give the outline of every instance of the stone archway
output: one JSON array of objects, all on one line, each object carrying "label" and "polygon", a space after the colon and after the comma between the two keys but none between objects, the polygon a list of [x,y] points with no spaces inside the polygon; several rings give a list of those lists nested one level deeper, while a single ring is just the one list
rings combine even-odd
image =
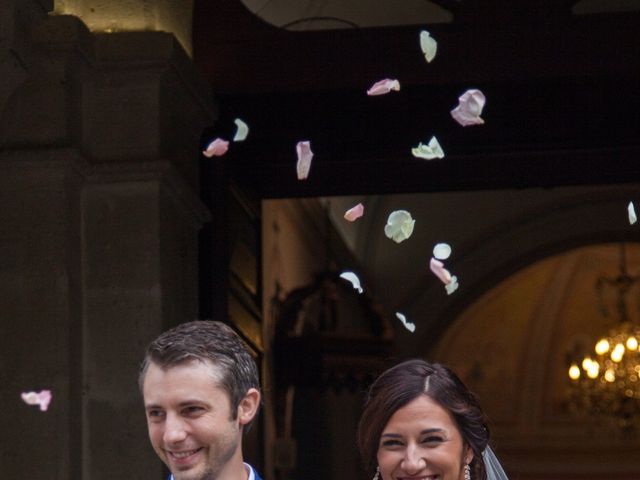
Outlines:
[{"label": "stone archway", "polygon": [[[581,246],[607,242],[640,240],[640,230],[628,224],[626,208],[628,201],[637,197],[638,186],[634,185],[604,187],[570,187],[551,189],[507,190],[381,196],[375,201],[367,201],[367,214],[357,224],[348,226],[354,235],[350,240],[371,277],[372,288],[387,308],[402,312],[418,324],[415,333],[410,334],[399,327],[403,356],[420,355],[428,352],[457,316],[481,295],[512,274],[540,259]],[[452,245],[453,253],[447,264],[452,273],[458,276],[461,288],[453,295],[448,296],[428,268],[432,245],[444,240]],[[389,212],[399,209],[408,209],[417,221],[412,237],[400,245],[394,244],[382,234]]]}]

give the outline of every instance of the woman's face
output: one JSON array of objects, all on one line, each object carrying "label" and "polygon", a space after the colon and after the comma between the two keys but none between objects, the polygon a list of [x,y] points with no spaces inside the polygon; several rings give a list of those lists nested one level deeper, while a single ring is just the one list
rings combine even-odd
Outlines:
[{"label": "woman's face", "polygon": [[377,458],[382,480],[464,480],[464,466],[473,460],[472,450],[464,444],[461,434],[451,414],[428,396],[421,395],[394,413],[383,430],[378,449]]}]

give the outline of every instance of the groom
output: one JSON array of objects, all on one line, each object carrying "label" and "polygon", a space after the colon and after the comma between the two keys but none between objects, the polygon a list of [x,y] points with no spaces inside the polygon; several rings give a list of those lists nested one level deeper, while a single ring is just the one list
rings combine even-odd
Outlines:
[{"label": "groom", "polygon": [[261,397],[256,364],[237,334],[223,323],[212,321],[195,321],[180,325],[162,334],[148,346],[140,371],[139,384],[143,396],[150,440],[155,451],[172,473],[170,480],[260,480],[259,474],[251,466],[243,462],[242,445],[242,432],[248,430],[259,409]]}]

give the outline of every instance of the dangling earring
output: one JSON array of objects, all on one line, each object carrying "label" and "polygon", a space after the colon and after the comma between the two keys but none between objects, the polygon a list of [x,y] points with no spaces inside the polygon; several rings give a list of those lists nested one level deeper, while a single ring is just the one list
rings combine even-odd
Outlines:
[{"label": "dangling earring", "polygon": [[380,474],[380,469],[377,465],[375,474],[372,480],[379,480]]},{"label": "dangling earring", "polygon": [[466,464],[464,468],[464,480],[471,480],[471,470],[469,464]]}]

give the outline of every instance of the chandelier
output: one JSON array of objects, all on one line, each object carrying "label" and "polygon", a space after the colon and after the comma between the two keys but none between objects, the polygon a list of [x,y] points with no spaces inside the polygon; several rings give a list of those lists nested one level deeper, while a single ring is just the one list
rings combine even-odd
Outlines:
[{"label": "chandelier", "polygon": [[618,317],[617,325],[595,342],[592,350],[580,359],[571,363],[567,373],[570,379],[569,400],[570,410],[576,413],[611,417],[623,430],[640,429],[640,327],[636,321],[629,318],[627,306],[627,297],[633,286],[640,285],[640,275],[632,276],[627,273],[625,244],[621,244],[620,253],[620,273],[614,277],[601,276],[596,283],[596,290],[603,316],[610,317],[605,301],[605,289],[613,288],[615,295],[614,309]]}]

